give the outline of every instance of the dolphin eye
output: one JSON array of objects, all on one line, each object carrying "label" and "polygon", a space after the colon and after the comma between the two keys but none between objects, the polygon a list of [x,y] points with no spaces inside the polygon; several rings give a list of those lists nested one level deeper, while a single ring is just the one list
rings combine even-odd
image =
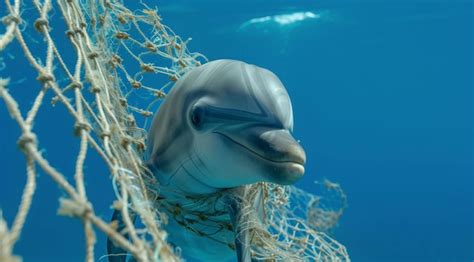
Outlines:
[{"label": "dolphin eye", "polygon": [[200,107],[196,107],[192,110],[191,117],[191,121],[195,128],[199,128],[202,125],[204,112],[203,113],[203,109]]}]

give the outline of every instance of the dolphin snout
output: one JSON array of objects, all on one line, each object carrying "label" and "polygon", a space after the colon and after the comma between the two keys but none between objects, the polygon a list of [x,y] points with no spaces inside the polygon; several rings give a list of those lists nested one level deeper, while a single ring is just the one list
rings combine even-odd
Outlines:
[{"label": "dolphin snout", "polygon": [[262,152],[265,156],[271,160],[278,162],[293,162],[302,165],[304,165],[306,161],[306,157],[305,152],[301,145],[295,140],[288,130],[281,129],[279,130],[272,130],[264,132],[260,135],[260,139],[262,139],[262,148],[265,152]]},{"label": "dolphin snout", "polygon": [[234,143],[244,148],[250,152],[257,158],[253,158],[261,163],[261,167],[268,181],[280,184],[292,184],[304,175],[304,165],[306,161],[306,155],[304,150],[298,142],[293,137],[287,129],[274,129],[260,126],[256,126],[238,130],[213,131],[225,137]]}]

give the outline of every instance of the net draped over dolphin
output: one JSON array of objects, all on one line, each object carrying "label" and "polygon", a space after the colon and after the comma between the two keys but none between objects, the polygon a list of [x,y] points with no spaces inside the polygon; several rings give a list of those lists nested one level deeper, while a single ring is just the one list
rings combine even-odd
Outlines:
[{"label": "net draped over dolphin", "polygon": [[[235,60],[216,60],[193,69],[178,81],[156,113],[148,135],[148,147],[147,166],[157,179],[156,189],[161,194],[156,206],[166,211],[169,218],[165,229],[169,232],[168,239],[173,245],[180,247],[185,255],[204,261],[224,261],[237,257],[237,261],[251,261],[257,259],[262,252],[272,252],[276,258],[285,256],[293,260],[304,259],[304,254],[293,254],[292,249],[304,250],[304,247],[290,247],[286,250],[272,250],[272,244],[266,243],[274,231],[268,229],[268,222],[277,217],[268,208],[268,200],[281,185],[291,185],[303,176],[306,155],[298,141],[292,137],[293,123],[293,113],[289,95],[278,77],[269,70]],[[109,254],[124,253],[109,241]],[[109,256],[110,261],[126,261],[123,256]],[[116,212],[113,219],[120,221],[120,213]],[[282,249],[274,244],[273,249]],[[278,252],[287,254],[278,256]]]}]

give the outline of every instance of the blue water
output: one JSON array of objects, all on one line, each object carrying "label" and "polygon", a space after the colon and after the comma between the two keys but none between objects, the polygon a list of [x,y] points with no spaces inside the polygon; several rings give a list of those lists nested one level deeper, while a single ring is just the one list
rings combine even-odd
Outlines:
[{"label": "blue water", "polygon": [[[341,184],[349,198],[349,205],[334,233],[336,239],[345,244],[353,261],[470,261],[474,260],[473,101],[473,23],[473,3],[469,1],[439,0],[389,1],[291,1],[287,0],[257,1],[256,0],[158,1],[164,22],[185,38],[192,37],[190,49],[204,53],[209,59],[229,58],[241,60],[270,69],[280,77],[292,98],[295,121],[294,133],[306,150],[308,160],[305,177],[297,185],[311,192],[312,181],[327,178]],[[57,198],[63,194],[47,176],[40,174],[37,194],[22,238],[14,251],[28,261],[83,261],[82,225],[75,220],[56,216]],[[24,161],[15,144],[19,131],[9,118],[4,105],[0,102],[1,163],[0,182],[0,206],[9,222],[15,212],[24,180]],[[72,152],[77,152],[77,141],[71,136],[73,124],[64,110],[44,108],[44,114],[35,130],[39,133],[44,154],[63,171],[73,170],[74,160],[69,158]],[[96,165],[90,164],[85,170],[95,177],[88,186],[88,192],[96,202],[97,213],[107,219],[111,214],[108,204],[112,197],[106,170],[98,160]],[[298,13],[310,12],[316,15],[295,23],[279,24],[274,16]],[[12,88],[21,89],[22,104],[29,105],[28,90],[35,82],[17,82]],[[11,80],[23,78],[31,71],[23,65],[17,65]],[[97,257],[105,253],[105,239],[98,235]],[[251,19],[269,17],[267,21],[250,23]],[[48,121],[63,126],[55,129],[49,128]]]}]

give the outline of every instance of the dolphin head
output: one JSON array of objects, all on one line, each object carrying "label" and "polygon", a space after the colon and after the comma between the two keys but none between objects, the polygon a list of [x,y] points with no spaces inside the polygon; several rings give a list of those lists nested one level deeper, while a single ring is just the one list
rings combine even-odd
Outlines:
[{"label": "dolphin head", "polygon": [[192,70],[177,82],[156,114],[148,137],[149,158],[148,163],[152,170],[160,176],[165,176],[176,173],[179,168],[184,168],[193,178],[206,185],[215,188],[228,188],[263,181],[281,184],[292,184],[303,175],[306,158],[304,150],[291,134],[293,126],[293,116],[291,102],[287,92],[278,77],[269,70],[235,60],[215,60]]}]

